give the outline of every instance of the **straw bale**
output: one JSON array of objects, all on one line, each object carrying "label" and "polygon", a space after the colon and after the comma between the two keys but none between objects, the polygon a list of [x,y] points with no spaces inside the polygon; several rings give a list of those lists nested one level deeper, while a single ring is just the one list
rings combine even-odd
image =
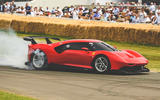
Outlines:
[{"label": "straw bale", "polygon": [[76,20],[63,19],[40,17],[20,16],[4,14],[0,14],[0,29],[2,29],[13,28],[15,31],[20,32],[29,33],[48,34],[62,36],[69,36],[74,38],[85,39],[93,39],[108,40],[122,42],[135,43],[142,44],[146,44],[160,46],[160,26],[156,25],[148,24],[137,24],[117,23],[112,23],[97,21]]}]

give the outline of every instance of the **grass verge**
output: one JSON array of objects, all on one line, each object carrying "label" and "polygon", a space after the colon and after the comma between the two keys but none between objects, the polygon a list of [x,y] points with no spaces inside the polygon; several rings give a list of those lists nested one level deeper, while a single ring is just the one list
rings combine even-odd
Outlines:
[{"label": "grass verge", "polygon": [[5,91],[0,91],[0,100],[36,100],[38,99],[29,98],[31,97],[20,96],[13,93],[3,92]]},{"label": "grass verge", "polygon": [[[159,71],[160,73],[160,47],[153,46],[147,45],[132,44],[128,43],[123,43],[119,42],[107,41],[108,40],[104,41],[111,45],[115,46],[119,49],[130,49],[134,50],[138,52],[148,59],[149,60],[149,64],[146,66],[150,69],[152,70],[150,71]],[[62,40],[72,39],[72,37],[62,37],[51,35],[39,35],[35,34],[37,35],[33,34],[22,34],[18,33],[17,35],[21,37],[30,36],[42,36],[53,37],[60,38]]]}]

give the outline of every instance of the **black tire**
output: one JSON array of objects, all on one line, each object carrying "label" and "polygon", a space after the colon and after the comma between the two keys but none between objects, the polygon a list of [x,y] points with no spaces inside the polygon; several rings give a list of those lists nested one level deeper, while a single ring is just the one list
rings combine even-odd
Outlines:
[{"label": "black tire", "polygon": [[[93,61],[92,64],[92,66],[95,72],[98,73],[102,73],[109,72],[111,68],[110,62],[108,58],[109,57],[107,57],[103,55],[98,55],[100,56],[96,56]],[[101,60],[100,61],[100,59],[101,59]],[[98,62],[99,62],[99,63],[98,64]]]},{"label": "black tire", "polygon": [[40,70],[44,69],[48,67],[48,63],[46,54],[42,51],[38,49],[34,51],[31,58],[31,64],[34,69]]}]

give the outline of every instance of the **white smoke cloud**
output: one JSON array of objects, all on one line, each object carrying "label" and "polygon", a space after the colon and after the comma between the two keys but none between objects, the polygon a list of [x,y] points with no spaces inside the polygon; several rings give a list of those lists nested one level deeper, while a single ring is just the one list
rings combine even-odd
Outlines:
[{"label": "white smoke cloud", "polygon": [[17,34],[12,30],[9,30],[9,32],[0,31],[0,66],[9,66],[18,68],[27,69],[27,66],[24,65],[25,61],[27,61],[27,56],[28,48],[27,44],[28,46],[27,42],[26,42],[21,38],[15,35]]}]

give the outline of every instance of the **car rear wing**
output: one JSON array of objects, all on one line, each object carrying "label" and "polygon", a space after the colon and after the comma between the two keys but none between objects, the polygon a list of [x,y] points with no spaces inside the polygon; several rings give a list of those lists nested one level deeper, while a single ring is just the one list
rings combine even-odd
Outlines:
[{"label": "car rear wing", "polygon": [[33,44],[37,44],[37,41],[36,43],[35,38],[37,38],[41,39],[41,38],[46,40],[47,44],[51,44],[53,43],[49,40],[51,39],[55,40],[59,40],[60,42],[60,39],[58,38],[51,37],[47,37],[33,36],[28,36],[30,37],[26,37],[22,38],[26,41],[29,41]]}]

